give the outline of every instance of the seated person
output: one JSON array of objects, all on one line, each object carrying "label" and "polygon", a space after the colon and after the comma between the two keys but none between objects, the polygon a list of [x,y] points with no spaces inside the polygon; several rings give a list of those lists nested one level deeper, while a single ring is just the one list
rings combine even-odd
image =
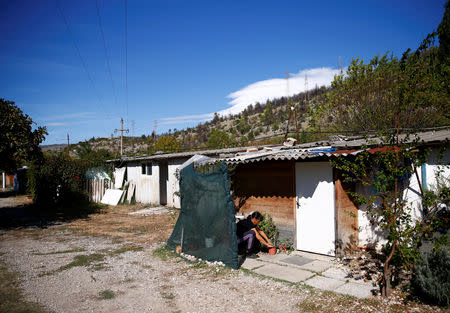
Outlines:
[{"label": "seated person", "polygon": [[259,222],[263,220],[262,214],[256,211],[249,215],[246,219],[242,220],[237,223],[237,230],[236,232],[238,241],[238,245],[246,243],[246,254],[251,254],[253,249],[255,245],[255,237],[262,244],[269,248],[274,246],[273,245],[270,240],[267,236],[258,226]]}]

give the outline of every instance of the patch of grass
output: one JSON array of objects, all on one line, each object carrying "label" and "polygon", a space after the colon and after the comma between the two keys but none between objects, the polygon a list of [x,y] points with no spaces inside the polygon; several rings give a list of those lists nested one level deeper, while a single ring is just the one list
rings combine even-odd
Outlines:
[{"label": "patch of grass", "polygon": [[73,261],[70,263],[64,266],[60,267],[59,271],[66,270],[67,270],[74,267],[87,266],[91,265],[94,262],[99,262],[104,261],[105,257],[105,255],[101,254],[93,253],[95,254],[85,255],[79,255],[75,256]]},{"label": "patch of grass", "polygon": [[98,298],[101,300],[107,300],[115,298],[116,295],[115,294],[112,290],[106,289],[108,290],[104,290],[100,292]]},{"label": "patch of grass", "polygon": [[166,261],[173,258],[177,256],[177,254],[164,246],[154,250],[152,253],[152,255],[164,261]]},{"label": "patch of grass", "polygon": [[132,244],[128,244],[130,245],[126,245],[120,248],[109,252],[108,254],[111,256],[115,256],[129,251],[134,252],[143,251],[143,247],[141,246],[136,245]]},{"label": "patch of grass", "polygon": [[98,271],[107,269],[107,266],[106,268],[105,263],[97,263],[99,264],[95,264],[90,267],[91,270],[94,271]]},{"label": "patch of grass", "polygon": [[[66,265],[62,266],[56,270],[50,272],[46,272],[39,275],[40,276],[52,275],[52,274],[66,270],[67,270],[74,267],[85,267],[90,266],[94,263],[96,262],[100,262],[104,261],[106,255],[102,254],[94,253],[95,254],[83,255],[78,255],[74,257],[73,261]],[[94,264],[92,267],[93,270],[100,270],[105,268],[103,264]]]},{"label": "patch of grass", "polygon": [[300,311],[301,312],[322,312],[322,310],[321,305],[318,304],[314,302],[308,301],[304,301],[302,302],[297,304],[296,306]]},{"label": "patch of grass", "polygon": [[62,254],[71,253],[82,252],[86,251],[85,249],[81,248],[74,248],[76,249],[71,249],[59,251],[50,252],[46,253],[40,253],[38,252],[32,254],[36,255],[49,255]]},{"label": "patch of grass", "polygon": [[5,263],[0,260],[0,312],[7,313],[17,313],[21,312],[38,313],[49,313],[50,311],[46,310],[44,307],[37,303],[29,302],[24,300],[23,296],[19,287],[19,277],[18,273],[10,271]]}]

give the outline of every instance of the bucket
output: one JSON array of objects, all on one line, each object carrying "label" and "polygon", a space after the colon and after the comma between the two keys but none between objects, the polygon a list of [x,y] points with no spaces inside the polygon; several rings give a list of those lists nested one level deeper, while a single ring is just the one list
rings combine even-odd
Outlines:
[{"label": "bucket", "polygon": [[269,251],[269,255],[275,255],[277,251],[277,248],[276,247],[272,247],[267,251]]}]

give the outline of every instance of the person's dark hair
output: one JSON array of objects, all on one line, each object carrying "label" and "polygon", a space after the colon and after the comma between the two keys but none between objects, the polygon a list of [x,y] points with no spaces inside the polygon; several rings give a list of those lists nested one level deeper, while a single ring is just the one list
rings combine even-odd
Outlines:
[{"label": "person's dark hair", "polygon": [[263,216],[260,212],[256,211],[254,212],[250,215],[250,218],[254,218],[260,222],[263,221],[264,217]]}]

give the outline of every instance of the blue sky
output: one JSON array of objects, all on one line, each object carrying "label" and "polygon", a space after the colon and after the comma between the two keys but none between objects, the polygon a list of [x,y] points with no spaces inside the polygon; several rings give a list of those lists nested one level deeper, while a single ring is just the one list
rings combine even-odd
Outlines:
[{"label": "blue sky", "polygon": [[[445,0],[311,1],[220,1],[127,0],[128,29],[127,70],[125,64],[125,0],[30,0],[0,1],[0,97],[13,101],[39,125],[48,127],[49,134],[44,144],[65,143],[68,132],[72,142],[98,137],[108,137],[119,127],[122,116],[131,133],[133,120],[135,136],[151,133],[157,120],[157,133],[193,126],[209,118],[214,112],[235,113],[252,102],[285,95],[287,91],[285,80],[287,70],[290,74],[289,90],[291,94],[305,89],[304,76],[308,76],[308,88],[329,83],[337,69],[339,56],[344,67],[356,56],[366,60],[390,50],[398,57],[408,48],[414,49],[426,35],[436,29],[443,16]],[[96,3],[98,4],[111,72],[109,74]],[[71,36],[58,8],[58,3],[70,28]],[[126,71],[128,75],[128,107],[126,99]],[[74,39],[82,59],[73,44]]]}]

